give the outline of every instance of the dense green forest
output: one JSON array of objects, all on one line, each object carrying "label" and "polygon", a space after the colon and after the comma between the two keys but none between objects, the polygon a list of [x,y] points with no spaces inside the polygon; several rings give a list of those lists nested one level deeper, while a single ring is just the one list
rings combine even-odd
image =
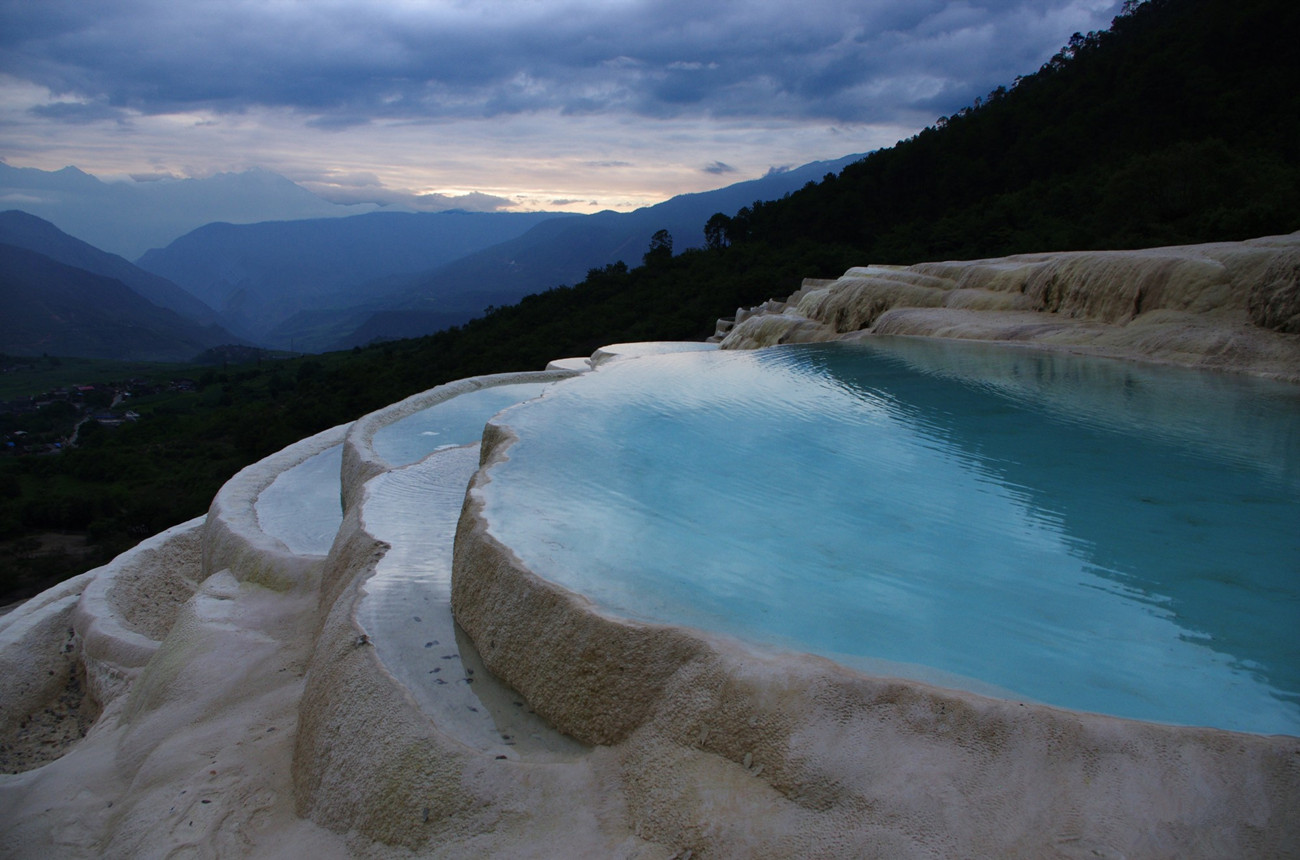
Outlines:
[{"label": "dense green forest", "polygon": [[[1300,30],[1300,6],[1281,0],[1150,0],[1128,4],[1107,32],[1075,35],[1050,62],[914,136],[784,198],[713,216],[705,233],[710,247],[673,256],[660,236],[638,263],[593,269],[579,285],[559,286],[430,337],[378,344],[341,353],[219,366],[176,367],[169,375],[193,378],[193,390],[173,391],[132,402],[141,419],[112,429],[84,424],[76,447],[57,454],[0,457],[0,604],[105,561],[144,537],[203,512],[219,486],[238,469],[303,437],[446,381],[481,373],[540,368],[553,358],[588,354],[602,344],[630,340],[701,339],[736,308],[793,292],[803,277],[834,277],[852,265],[972,258],[1030,251],[1132,247],[1239,239],[1300,230],[1300,67],[1290,42]],[[87,537],[86,552],[50,551],[38,538],[60,532]]]}]

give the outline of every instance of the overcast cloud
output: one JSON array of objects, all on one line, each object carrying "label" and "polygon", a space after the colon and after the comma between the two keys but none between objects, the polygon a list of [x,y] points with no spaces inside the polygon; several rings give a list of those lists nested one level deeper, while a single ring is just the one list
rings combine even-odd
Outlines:
[{"label": "overcast cloud", "polygon": [[798,164],[891,144],[1040,65],[1077,32],[1105,28],[1120,4],[1106,0],[856,0],[747,0],[743,2],[592,0],[322,0],[313,3],[241,0],[0,0],[0,157],[12,165],[51,169],[72,163],[92,173],[197,175],[262,165],[339,200],[371,200],[432,208],[473,193],[475,206],[540,208],[563,198],[572,207],[624,208],[761,174],[776,164]]}]

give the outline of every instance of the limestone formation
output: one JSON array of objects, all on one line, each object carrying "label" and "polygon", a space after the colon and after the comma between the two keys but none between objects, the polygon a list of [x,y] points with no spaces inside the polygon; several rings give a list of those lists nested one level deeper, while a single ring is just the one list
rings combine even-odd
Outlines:
[{"label": "limestone formation", "polygon": [[1247,241],[1126,251],[1028,254],[996,259],[853,268],[835,281],[809,281],[784,301],[772,300],[755,309],[743,309],[720,325],[721,348],[753,348],[772,345],[893,334],[1005,341],[1253,374],[1300,382],[1300,280],[1300,232],[1296,233]]},{"label": "limestone formation", "polygon": [[[207,515],[164,532],[102,567],[48,590],[0,618],[0,847],[4,857],[613,857],[1271,857],[1300,856],[1300,739],[1143,723],[860,674],[818,657],[759,649],[704,631],[626,621],[537,576],[491,534],[479,493],[515,441],[507,412],[489,422],[458,519],[449,594],[460,627],[429,656],[428,678],[496,690],[482,705],[529,713],[537,751],[553,731],[571,736],[547,754],[532,754],[506,731],[484,746],[421,704],[385,663],[384,645],[362,621],[375,571],[394,549],[366,518],[381,482],[399,470],[370,447],[377,429],[436,402],[491,385],[552,380],[675,345],[615,345],[588,359],[561,359],[551,371],[460,380],[302,441],[240,472],[220,490]],[[1130,252],[1027,255],[996,260],[853,269],[836,281],[808,281],[791,297],[740,313],[722,340],[727,349],[888,333],[998,340],[1188,364],[1300,381],[1297,280],[1300,234],[1248,242]],[[342,524],[327,555],[296,553],[262,527],[255,503],[277,476],[340,444]]]}]

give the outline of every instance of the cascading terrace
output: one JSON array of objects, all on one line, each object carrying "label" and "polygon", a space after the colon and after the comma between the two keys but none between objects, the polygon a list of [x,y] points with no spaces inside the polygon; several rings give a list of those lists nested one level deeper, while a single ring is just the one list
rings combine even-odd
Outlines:
[{"label": "cascading terrace", "polygon": [[[302,441],[238,473],[216,496],[207,516],[176,527],[0,617],[0,746],[12,773],[0,776],[0,843],[17,856],[389,856],[396,848],[420,856],[782,857],[1081,856],[1288,856],[1300,842],[1300,738],[1285,726],[1244,731],[1114,716],[948,685],[948,677],[876,671],[785,640],[761,642],[707,618],[656,615],[645,590],[629,604],[610,603],[608,571],[568,581],[570,539],[603,538],[612,550],[635,539],[556,497],[525,514],[498,506],[545,426],[529,416],[554,414],[588,433],[563,460],[542,465],[577,481],[617,442],[619,479],[634,471],[663,487],[676,467],[771,487],[775,459],[810,457],[795,473],[846,453],[836,436],[897,417],[932,433],[928,443],[963,438],[941,413],[972,388],[1090,427],[1069,437],[1074,448],[1127,421],[1127,432],[1161,434],[1248,471],[1259,488],[1295,487],[1293,422],[1270,434],[1249,413],[1261,403],[1293,418],[1300,338],[1291,328],[1300,243],[1298,234],[1239,244],[1148,252],[1145,258],[1067,255],[856,270],[740,317],[723,350],[785,341],[862,340],[803,353],[783,400],[810,419],[807,399],[856,397],[862,420],[834,431],[830,414],[787,436],[821,446],[755,456],[737,429],[722,454],[697,452],[689,438],[720,431],[694,423],[765,402],[733,386],[690,380],[686,367],[782,364],[777,352],[729,356],[700,345],[617,345],[542,371],[458,380]],[[906,337],[897,353],[938,381],[927,408],[849,374],[810,370],[838,350],[871,349],[901,334],[1011,341],[1273,377],[1279,394],[1254,395],[1231,373],[1206,378],[1240,398],[1231,410],[1197,409],[1170,421],[1175,392],[1139,367],[1065,359],[1040,362],[1028,376],[1002,346],[975,353]],[[728,579],[719,570],[744,542],[781,544],[792,521],[777,517],[747,531],[703,510],[646,509],[645,484],[608,487],[643,515],[696,532],[727,527],[722,556],[708,560],[689,543],[658,545],[648,571],[732,588],[758,588],[745,569]],[[661,366],[691,390],[672,410],[654,403],[640,424],[621,405],[600,416],[576,391],[613,391]],[[949,476],[1021,475],[1011,458],[1025,447],[979,433],[944,457]],[[1034,553],[1051,537],[1078,536],[1111,501],[1072,498],[1073,532],[1038,518]],[[839,504],[816,495],[835,475],[801,486],[796,514],[832,520]],[[530,548],[499,526],[512,515],[556,527]],[[892,440],[897,479],[935,450]],[[1283,650],[1294,593],[1284,583],[1270,593]],[[1130,608],[1120,621],[1183,611],[1196,595],[1177,590],[1143,617]],[[1030,485],[1003,484],[999,511],[1025,511]],[[646,422],[673,430],[673,448],[647,452]],[[90,728],[79,733],[33,717],[63,708]],[[1242,669],[1270,676],[1263,650],[1245,650]],[[899,591],[886,623],[917,598]],[[1004,464],[962,472],[979,455]],[[1174,649],[1204,645],[1192,631]],[[1207,582],[1212,600],[1232,585]]]}]

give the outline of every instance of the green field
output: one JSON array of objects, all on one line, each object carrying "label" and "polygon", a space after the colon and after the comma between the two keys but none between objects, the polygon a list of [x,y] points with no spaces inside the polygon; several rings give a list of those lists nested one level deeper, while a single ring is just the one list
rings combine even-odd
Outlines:
[{"label": "green field", "polygon": [[201,365],[186,365],[158,362],[124,361],[70,357],[22,357],[0,356],[0,366],[29,365],[22,369],[0,372],[0,401],[23,399],[57,389],[80,385],[138,378],[156,381],[164,381],[179,377],[192,377],[206,369]]}]

